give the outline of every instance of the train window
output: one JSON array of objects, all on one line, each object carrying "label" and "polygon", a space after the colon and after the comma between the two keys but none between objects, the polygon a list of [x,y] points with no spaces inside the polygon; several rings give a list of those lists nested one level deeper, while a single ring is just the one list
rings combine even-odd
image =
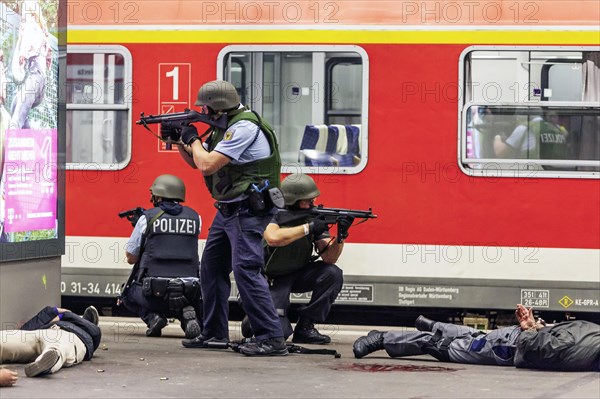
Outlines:
[{"label": "train window", "polygon": [[368,141],[368,56],[362,48],[355,46],[228,46],[220,52],[218,62],[218,78],[230,81],[237,89],[244,104],[261,114],[275,129],[279,143],[284,173],[301,171],[306,173],[351,174],[360,172],[366,166]]},{"label": "train window", "polygon": [[461,71],[460,86],[463,90],[459,106],[460,118],[460,159],[462,170],[471,175],[482,176],[553,177],[600,178],[600,107],[598,101],[600,97],[600,51],[596,48],[519,48],[481,47],[467,49],[461,56]]},{"label": "train window", "polygon": [[326,68],[326,124],[351,124],[360,123],[362,91],[361,83],[362,67],[361,60],[357,58],[345,58],[337,57],[328,61]]},{"label": "train window", "polygon": [[132,96],[131,73],[131,56],[127,49],[121,46],[90,46],[79,45],[68,47],[67,62],[66,100],[67,104],[67,169],[93,169],[116,170],[124,168],[131,158],[131,102]]}]

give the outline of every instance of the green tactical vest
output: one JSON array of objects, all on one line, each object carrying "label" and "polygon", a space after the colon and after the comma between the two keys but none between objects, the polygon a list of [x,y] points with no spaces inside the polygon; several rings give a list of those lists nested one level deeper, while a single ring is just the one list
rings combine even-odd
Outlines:
[{"label": "green tactical vest", "polygon": [[218,201],[225,201],[235,199],[246,191],[251,184],[258,184],[263,180],[268,179],[271,187],[280,187],[280,177],[281,163],[277,139],[271,126],[260,118],[253,112],[245,110],[241,110],[241,112],[236,112],[228,121],[227,129],[220,129],[215,127],[209,139],[209,144],[208,151],[210,152],[214,150],[218,143],[222,141],[229,127],[239,121],[244,120],[250,121],[259,127],[264,133],[271,149],[271,155],[266,158],[239,165],[235,165],[231,163],[227,164],[212,175],[203,177],[207,186],[213,198]]},{"label": "green tactical vest", "polygon": [[[264,268],[265,274],[269,277],[276,277],[290,274],[303,268],[310,262],[313,251],[313,235],[310,234],[283,247],[267,247],[267,255],[268,259]],[[306,219],[279,226],[283,228],[295,227],[307,223]],[[266,246],[266,242],[263,244]]]},{"label": "green tactical vest", "polygon": [[535,142],[537,145],[533,148],[529,150],[529,159],[566,159],[567,155],[567,142],[566,131],[561,130],[560,128],[552,124],[542,120],[539,120],[528,123],[528,132],[535,135]]}]

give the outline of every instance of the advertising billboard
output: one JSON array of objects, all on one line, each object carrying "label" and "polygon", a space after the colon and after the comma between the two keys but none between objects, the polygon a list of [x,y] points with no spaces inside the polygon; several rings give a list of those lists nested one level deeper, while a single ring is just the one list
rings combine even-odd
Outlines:
[{"label": "advertising billboard", "polygon": [[0,202],[0,261],[61,255],[64,240],[63,221],[64,215],[59,207],[63,190],[60,175],[62,156],[60,134],[64,129],[64,101],[60,100],[59,56],[64,49],[58,37],[66,32],[60,27],[60,0],[21,0],[17,1],[3,1],[0,5],[0,17],[2,21],[0,32]]}]

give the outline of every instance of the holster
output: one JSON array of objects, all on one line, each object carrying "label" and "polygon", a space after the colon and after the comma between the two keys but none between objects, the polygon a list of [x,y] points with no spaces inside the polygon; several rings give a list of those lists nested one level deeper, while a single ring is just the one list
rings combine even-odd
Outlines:
[{"label": "holster", "polygon": [[150,297],[154,297],[163,298],[166,294],[168,289],[170,278],[151,277],[147,277],[142,280],[142,292],[144,296]]},{"label": "holster", "polygon": [[264,180],[258,185],[253,184],[248,191],[249,210],[254,214],[262,214],[269,211],[274,207],[279,208],[283,208],[285,205],[283,195],[280,189],[276,187],[269,187],[269,180]]},{"label": "holster", "polygon": [[254,214],[259,214],[265,211],[268,206],[265,200],[265,196],[264,196],[263,192],[258,191],[250,188],[248,200],[248,204],[250,211]]}]

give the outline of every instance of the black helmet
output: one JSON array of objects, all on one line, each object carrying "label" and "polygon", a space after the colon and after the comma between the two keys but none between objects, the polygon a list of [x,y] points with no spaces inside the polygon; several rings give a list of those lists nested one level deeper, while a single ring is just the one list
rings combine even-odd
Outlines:
[{"label": "black helmet", "polygon": [[216,112],[221,111],[229,110],[236,107],[240,104],[240,99],[236,89],[231,83],[221,80],[209,81],[200,87],[195,105],[200,106],[206,105]]},{"label": "black helmet", "polygon": [[285,201],[285,205],[288,206],[294,205],[298,200],[311,199],[319,196],[320,192],[312,178],[306,174],[296,173],[288,176],[282,181],[281,188]]},{"label": "black helmet", "polygon": [[157,177],[150,188],[151,193],[156,197],[160,197],[166,199],[171,199],[183,202],[185,201],[185,191],[186,191],[184,183],[181,179],[176,176],[168,174],[164,174]]}]

